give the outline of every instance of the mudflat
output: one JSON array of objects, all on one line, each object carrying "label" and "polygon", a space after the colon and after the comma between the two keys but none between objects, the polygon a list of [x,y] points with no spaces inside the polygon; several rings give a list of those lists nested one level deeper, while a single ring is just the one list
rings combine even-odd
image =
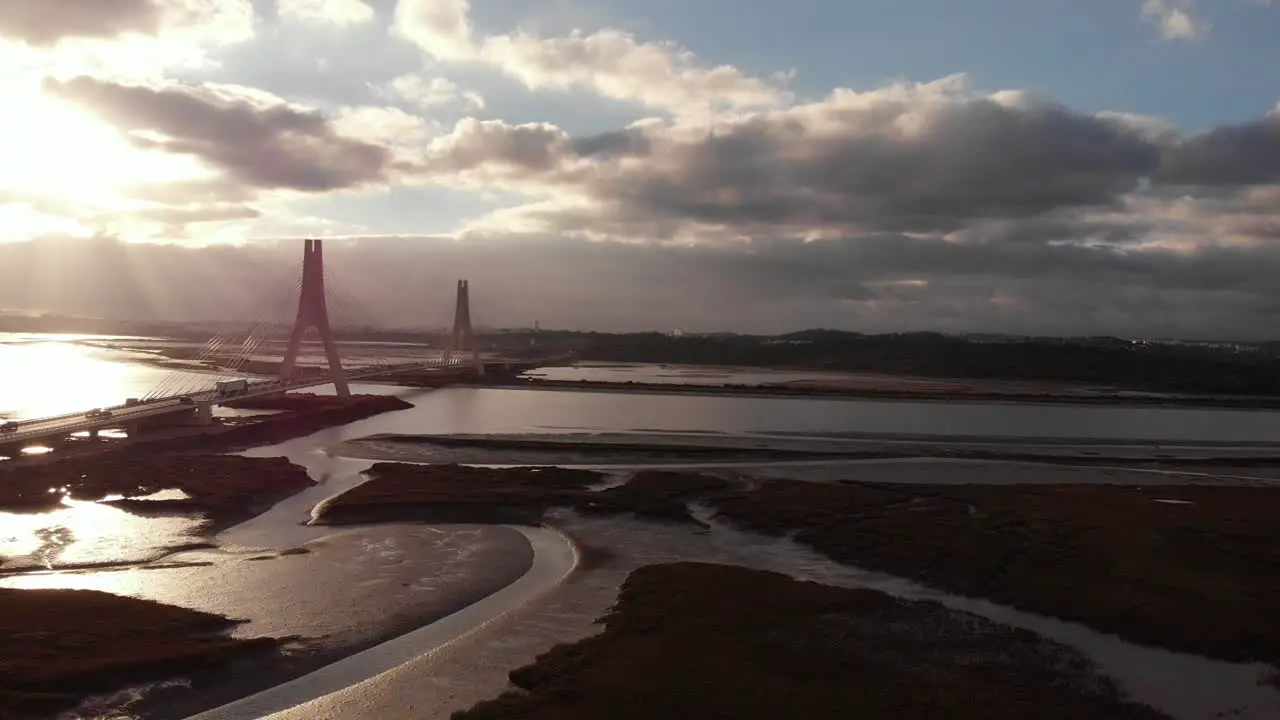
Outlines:
[{"label": "mudflat", "polygon": [[[550,507],[569,507],[584,513],[624,513],[670,522],[697,522],[687,509],[695,502],[708,506],[720,521],[769,535],[789,537],[839,562],[911,578],[949,592],[982,598],[1087,625],[1130,641],[1234,661],[1280,662],[1280,572],[1280,492],[1271,487],[1171,485],[980,485],[859,483],[855,467],[844,482],[823,483],[773,479],[746,484],[702,472],[642,471],[620,486],[598,491],[590,487],[600,478],[593,473],[552,468],[493,469],[378,463],[370,471],[370,481],[332,500],[319,514],[323,522],[395,520],[538,523]],[[989,468],[993,483],[1010,467],[992,463]]]},{"label": "mudflat", "polygon": [[934,603],[897,600],[881,593],[798,582],[779,574],[723,565],[676,563],[639,568],[628,577],[600,635],[554,648],[509,676],[518,689],[454,715],[455,720],[576,720],[696,717],[769,718],[995,718],[1034,717],[1049,720],[1154,720],[1165,715],[1121,699],[1115,687],[1071,649]]}]

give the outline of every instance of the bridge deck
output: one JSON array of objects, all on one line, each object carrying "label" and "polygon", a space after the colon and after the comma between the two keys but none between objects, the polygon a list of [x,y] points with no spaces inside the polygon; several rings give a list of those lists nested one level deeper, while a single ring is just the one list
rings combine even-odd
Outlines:
[{"label": "bridge deck", "polygon": [[[219,405],[231,402],[330,384],[331,380],[325,376],[284,383],[274,379],[250,382],[247,390],[233,395],[223,395],[212,389],[196,393],[151,399],[138,404],[113,406],[99,409],[107,413],[90,417],[84,412],[17,422],[18,431],[0,432],[0,445],[23,444],[53,437],[63,437],[77,433],[124,426],[161,416],[194,411],[200,404]],[[357,368],[344,374],[350,382],[406,373],[436,372],[465,369],[465,365],[444,365],[417,363],[404,363],[373,368]]]}]

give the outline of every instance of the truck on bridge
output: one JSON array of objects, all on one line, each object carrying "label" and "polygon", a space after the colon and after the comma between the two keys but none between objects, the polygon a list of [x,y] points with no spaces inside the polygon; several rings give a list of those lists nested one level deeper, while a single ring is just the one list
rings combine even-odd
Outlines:
[{"label": "truck on bridge", "polygon": [[215,384],[216,394],[220,397],[227,397],[237,395],[248,391],[248,380],[244,379],[237,379],[235,380],[220,381]]}]

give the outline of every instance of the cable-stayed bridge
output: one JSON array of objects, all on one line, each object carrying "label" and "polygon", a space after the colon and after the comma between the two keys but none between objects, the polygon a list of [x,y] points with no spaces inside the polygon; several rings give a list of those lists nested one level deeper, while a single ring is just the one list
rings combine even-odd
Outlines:
[{"label": "cable-stayed bridge", "polygon": [[[349,343],[361,356],[344,362],[333,328],[375,326],[353,297],[324,269],[322,241],[305,240],[301,275],[292,284],[276,288],[255,305],[249,328],[220,333],[181,358],[189,364],[172,372],[143,397],[131,399],[121,406],[88,409],[60,416],[5,423],[0,428],[0,446],[15,448],[85,432],[95,434],[102,429],[123,428],[134,434],[145,424],[211,424],[213,406],[331,384],[339,396],[350,396],[350,382],[407,376],[437,375],[458,378],[483,376],[485,370],[472,325],[468,281],[458,281],[453,329],[440,355],[426,359],[378,352],[390,348],[369,344]],[[278,337],[281,306],[295,307],[296,313],[286,336]],[[324,354],[320,366],[304,364],[309,334],[312,347],[318,342]]]}]

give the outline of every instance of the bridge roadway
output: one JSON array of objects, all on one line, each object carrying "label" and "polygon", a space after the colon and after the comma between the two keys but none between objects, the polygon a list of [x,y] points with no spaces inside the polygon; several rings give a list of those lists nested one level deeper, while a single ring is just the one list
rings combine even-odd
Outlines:
[{"label": "bridge roadway", "polygon": [[[213,390],[149,400],[133,405],[121,405],[100,409],[109,413],[92,417],[87,416],[85,411],[56,417],[18,421],[18,431],[0,433],[0,445],[25,445],[36,441],[65,437],[76,433],[128,426],[145,420],[172,414],[200,412],[201,406],[211,406],[332,383],[326,376],[284,383],[274,379],[250,382],[246,391],[231,395],[222,395]],[[349,382],[412,372],[456,370],[461,366],[443,366],[436,364],[405,363],[373,368],[355,369],[344,374]],[[190,398],[190,402],[184,402],[183,397]]]}]

